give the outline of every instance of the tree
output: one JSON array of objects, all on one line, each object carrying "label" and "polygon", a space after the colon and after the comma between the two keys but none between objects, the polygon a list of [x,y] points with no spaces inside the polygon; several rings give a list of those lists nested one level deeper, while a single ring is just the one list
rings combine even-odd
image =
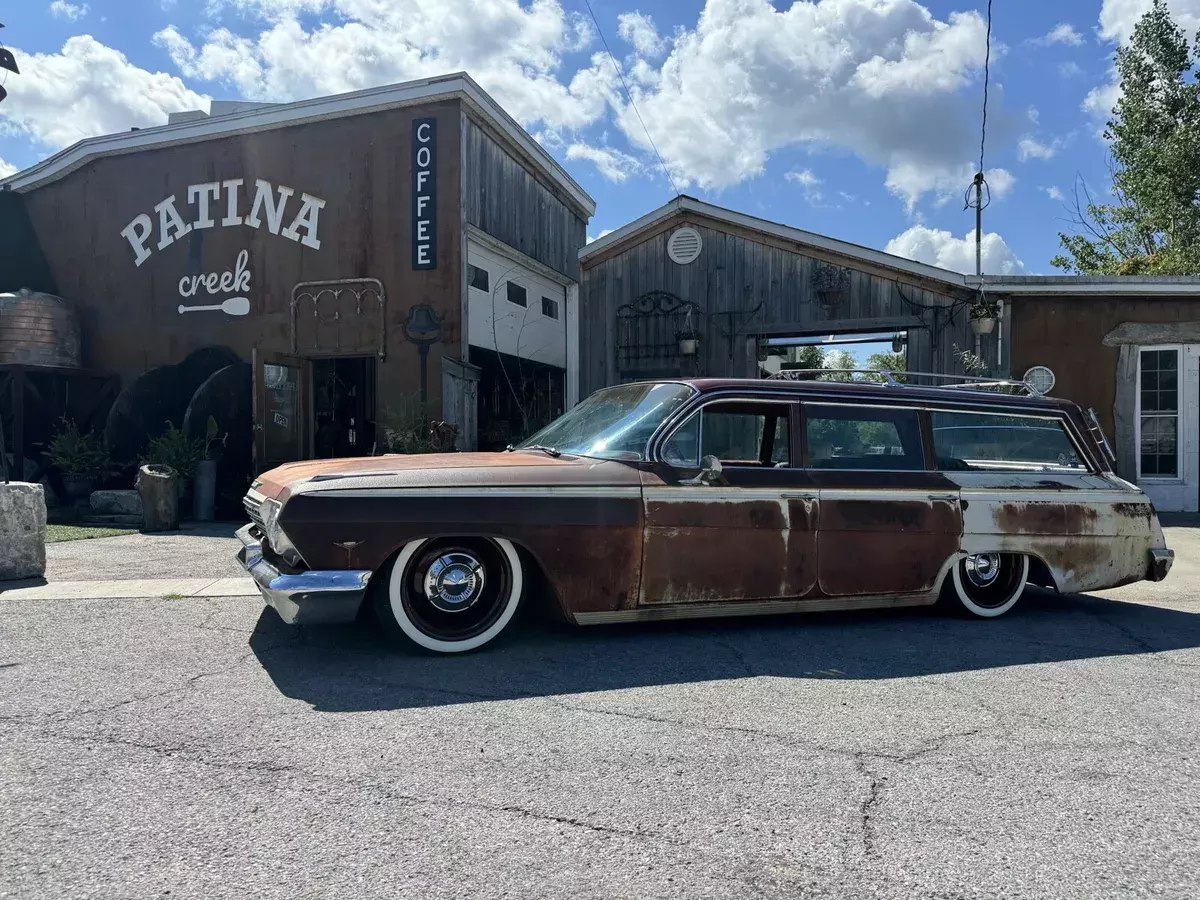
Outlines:
[{"label": "tree", "polygon": [[[860,368],[856,358],[851,352],[846,350],[831,350],[824,354],[823,368],[833,370],[852,370]],[[823,380],[848,380],[854,377],[851,372],[834,372],[827,376],[822,376]]]},{"label": "tree", "polygon": [[[907,369],[906,353],[902,352],[880,352],[869,355],[866,367],[871,370],[904,373]],[[896,374],[895,380],[902,383],[906,381],[904,375]]]},{"label": "tree", "polygon": [[1058,235],[1065,252],[1053,258],[1052,265],[1075,274],[1133,275],[1138,274],[1200,274],[1200,101],[1196,81],[1200,36],[1193,47],[1169,14],[1164,0],[1156,0],[1135,27],[1129,43],[1117,50],[1115,64],[1122,92],[1103,135],[1109,143],[1113,203],[1097,203],[1085,185],[1077,187],[1073,212],[1075,224],[1083,233]]}]

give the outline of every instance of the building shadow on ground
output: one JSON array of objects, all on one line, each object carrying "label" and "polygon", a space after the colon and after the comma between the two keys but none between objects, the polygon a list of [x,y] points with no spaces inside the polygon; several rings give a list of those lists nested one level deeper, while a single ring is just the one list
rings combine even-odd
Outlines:
[{"label": "building shadow on ground", "polygon": [[947,617],[925,609],[579,627],[523,620],[494,646],[460,656],[434,656],[387,644],[371,626],[295,627],[283,624],[272,610],[265,608],[249,644],[280,692],[322,711],[386,710],[578,693],[759,676],[824,679],[889,679],[1043,663],[1141,654],[1200,647],[1200,614],[1086,596],[1063,597],[1033,589],[1019,608],[999,620],[983,621]]}]

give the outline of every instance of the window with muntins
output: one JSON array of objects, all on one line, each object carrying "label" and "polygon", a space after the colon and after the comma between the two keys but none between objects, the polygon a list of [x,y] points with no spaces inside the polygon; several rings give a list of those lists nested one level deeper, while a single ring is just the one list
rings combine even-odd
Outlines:
[{"label": "window with muntins", "polygon": [[1139,474],[1143,477],[1175,478],[1179,476],[1178,432],[1179,426],[1179,349],[1141,349],[1139,363]]},{"label": "window with muntins", "polygon": [[507,297],[508,301],[521,307],[527,307],[527,292],[525,288],[515,282],[509,281],[507,284]]},{"label": "window with muntins", "polygon": [[1053,419],[968,412],[934,411],[930,412],[933,447],[939,469],[947,471],[964,470],[999,471],[1086,471],[1086,465],[1080,460],[1075,447],[1061,422]]},{"label": "window with muntins", "polygon": [[712,403],[691,416],[663,446],[663,460],[669,464],[684,467],[697,467],[704,456],[713,455],[725,465],[764,467],[790,466],[790,442],[788,428],[789,408],[781,403]]},{"label": "window with muntins", "polygon": [[487,270],[468,263],[468,282],[470,287],[484,291],[490,291],[489,274]]},{"label": "window with muntins", "polygon": [[925,468],[918,415],[916,410],[806,404],[804,413],[809,467],[813,469],[828,469],[882,471],[919,471]]}]

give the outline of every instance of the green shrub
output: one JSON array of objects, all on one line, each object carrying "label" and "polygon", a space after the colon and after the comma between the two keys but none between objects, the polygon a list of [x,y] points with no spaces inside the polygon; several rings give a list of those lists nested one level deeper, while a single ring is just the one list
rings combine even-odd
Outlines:
[{"label": "green shrub", "polygon": [[194,475],[197,463],[204,458],[205,444],[204,440],[189,440],[184,432],[168,421],[166,431],[149,442],[141,460],[141,465],[156,464],[169,466],[176,471],[181,479],[191,479]]},{"label": "green shrub", "polygon": [[108,452],[101,437],[93,432],[81,432],[75,422],[64,419],[52,438],[45,453],[56,467],[65,474],[102,476],[110,470],[111,464]]}]

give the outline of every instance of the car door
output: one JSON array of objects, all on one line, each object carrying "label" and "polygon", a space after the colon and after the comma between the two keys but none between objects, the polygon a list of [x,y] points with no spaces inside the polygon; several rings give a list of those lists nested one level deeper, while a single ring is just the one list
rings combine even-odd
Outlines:
[{"label": "car door", "polygon": [[[799,405],[787,399],[728,396],[705,401],[654,449],[655,460],[643,473],[643,573],[638,603],[645,606],[736,602],[802,597],[816,586],[816,492],[808,475],[794,464],[799,458],[799,446],[795,439]],[[713,454],[722,462],[722,477],[716,485],[697,482],[701,458]]]},{"label": "car door", "polygon": [[818,582],[821,593],[831,597],[875,596],[919,593],[932,590],[946,562],[959,550],[963,525],[957,485],[931,467],[923,438],[922,411],[910,407],[805,401],[802,412],[804,453],[807,469],[818,489],[821,516],[818,539]]}]

